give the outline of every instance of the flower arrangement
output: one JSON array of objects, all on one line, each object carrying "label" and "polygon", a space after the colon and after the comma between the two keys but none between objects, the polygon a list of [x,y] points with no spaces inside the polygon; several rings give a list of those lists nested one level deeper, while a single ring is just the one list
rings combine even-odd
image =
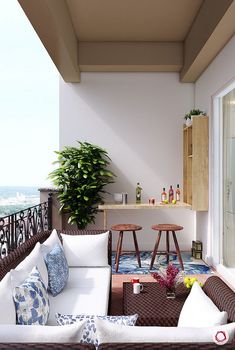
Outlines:
[{"label": "flower arrangement", "polygon": [[152,276],[161,286],[171,290],[175,288],[176,285],[182,281],[183,277],[183,276],[182,272],[179,272],[179,269],[172,264],[169,264],[165,270],[165,268],[161,268],[160,267],[159,272],[155,272],[151,273]]}]

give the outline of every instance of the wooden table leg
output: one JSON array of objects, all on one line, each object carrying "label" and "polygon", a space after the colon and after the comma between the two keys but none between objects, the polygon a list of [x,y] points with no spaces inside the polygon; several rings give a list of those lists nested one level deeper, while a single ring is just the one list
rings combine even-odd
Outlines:
[{"label": "wooden table leg", "polygon": [[169,231],[166,231],[166,244],[167,256],[166,261],[167,259],[167,264],[169,264]]},{"label": "wooden table leg", "polygon": [[115,265],[117,264],[118,253],[120,244],[120,234],[119,232],[118,239],[116,250]]},{"label": "wooden table leg", "polygon": [[122,248],[123,232],[124,231],[120,231],[119,235],[120,237],[119,247],[118,248],[116,260],[116,267],[115,271],[118,272],[119,265],[119,261],[121,253]]},{"label": "wooden table leg", "polygon": [[183,271],[184,269],[183,261],[182,259],[181,254],[178,243],[177,238],[175,232],[176,231],[172,231],[174,241],[176,249],[176,251],[180,265],[182,269]]},{"label": "wooden table leg", "polygon": [[154,262],[158,249],[159,243],[160,243],[161,235],[161,230],[160,232],[159,230],[157,239],[152,256],[151,262],[150,265],[150,269],[152,269]]},{"label": "wooden table leg", "polygon": [[140,253],[139,251],[138,244],[136,236],[136,232],[134,230],[133,232],[133,236],[135,248],[136,254],[137,259],[139,267],[141,267]]}]

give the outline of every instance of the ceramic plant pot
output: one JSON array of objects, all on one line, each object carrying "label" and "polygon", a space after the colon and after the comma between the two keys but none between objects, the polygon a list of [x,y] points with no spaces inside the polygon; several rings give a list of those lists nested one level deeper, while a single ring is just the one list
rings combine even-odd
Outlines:
[{"label": "ceramic plant pot", "polygon": [[185,123],[187,127],[191,126],[192,124],[192,120],[188,118],[187,118]]}]

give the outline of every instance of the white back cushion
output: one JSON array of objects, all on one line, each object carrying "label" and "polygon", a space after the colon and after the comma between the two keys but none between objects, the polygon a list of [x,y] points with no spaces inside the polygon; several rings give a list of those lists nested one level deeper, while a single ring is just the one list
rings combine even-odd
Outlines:
[{"label": "white back cushion", "polygon": [[24,343],[31,342],[29,343],[39,342],[46,343],[50,342],[57,343],[80,342],[82,336],[82,332],[84,327],[85,321],[81,321],[72,325],[58,326],[52,326],[30,325],[1,325],[0,330],[0,342],[8,343],[11,342]]},{"label": "white back cushion", "polygon": [[16,313],[13,298],[12,296],[11,281],[10,273],[8,272],[5,276],[0,282],[0,324],[16,324]]},{"label": "white back cushion", "polygon": [[71,267],[86,266],[108,266],[108,240],[109,232],[105,232],[105,233],[93,235],[70,235],[62,234],[63,244],[64,249],[66,258],[69,266]]},{"label": "white back cushion", "polygon": [[199,282],[194,282],[191,290],[189,295],[186,300],[181,311],[178,323],[178,327],[206,327],[220,325],[227,323],[227,312],[221,312],[208,296],[204,292],[198,283]]},{"label": "white back cushion", "polygon": [[166,343],[199,343],[203,342],[214,343],[213,338],[217,333],[219,331],[227,331],[229,337],[228,342],[232,342],[235,330],[235,323],[214,327],[204,327],[200,328],[196,327],[185,328],[173,327],[160,327],[134,326],[126,326],[113,324],[108,321],[99,319],[97,317],[96,321],[98,340],[99,344],[104,343],[112,343],[116,342],[118,343],[143,342]]},{"label": "white back cushion", "polygon": [[14,276],[13,279],[13,283],[14,287],[19,284],[20,284],[27,278],[29,274],[32,270],[34,266],[38,266],[37,267],[40,273],[42,279],[47,289],[48,285],[48,275],[46,265],[43,256],[40,243],[38,242],[35,246],[34,248],[28,256],[17,266],[15,270],[20,272],[18,275],[19,277],[15,285],[14,278],[14,277],[17,278],[17,274],[13,273],[12,276]]},{"label": "white back cushion", "polygon": [[56,229],[53,229],[53,230],[50,235],[47,239],[47,240],[44,241],[42,245],[44,249],[44,253],[45,251],[47,252],[51,251],[54,247],[54,246],[58,244],[59,244],[63,249],[62,244],[58,236]]}]

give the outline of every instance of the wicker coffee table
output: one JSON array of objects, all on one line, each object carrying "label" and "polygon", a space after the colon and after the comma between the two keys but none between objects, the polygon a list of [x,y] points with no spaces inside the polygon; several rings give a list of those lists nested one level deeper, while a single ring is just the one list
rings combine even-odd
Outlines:
[{"label": "wicker coffee table", "polygon": [[139,317],[137,321],[137,325],[148,326],[177,326],[179,315],[189,291],[183,284],[179,284],[176,288],[176,299],[167,299],[166,297],[165,288],[161,287],[157,282],[147,282],[143,283],[144,288],[140,294],[133,294],[133,290],[132,283],[124,282],[123,285],[123,309],[124,315],[129,315],[137,313]]}]

